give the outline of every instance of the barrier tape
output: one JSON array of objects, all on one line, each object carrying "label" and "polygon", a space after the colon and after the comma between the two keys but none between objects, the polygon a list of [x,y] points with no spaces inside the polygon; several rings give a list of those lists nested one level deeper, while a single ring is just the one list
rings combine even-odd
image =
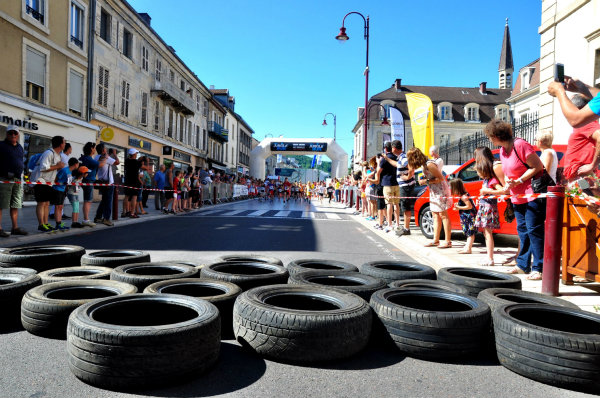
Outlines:
[{"label": "barrier tape", "polygon": [[[36,185],[59,186],[63,185],[66,186],[84,186],[103,187],[107,187],[111,186],[116,187],[120,187],[132,189],[141,189],[149,191],[179,192],[182,190],[166,189],[149,188],[141,187],[136,187],[124,185],[114,184],[90,183],[70,183],[72,184],[64,183],[37,182],[21,181],[6,181],[0,180],[0,184],[7,184],[32,185]],[[194,189],[191,187],[190,191]]]}]

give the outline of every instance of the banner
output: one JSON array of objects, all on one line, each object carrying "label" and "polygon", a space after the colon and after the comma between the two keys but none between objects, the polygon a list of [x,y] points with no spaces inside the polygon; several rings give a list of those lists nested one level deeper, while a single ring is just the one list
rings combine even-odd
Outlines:
[{"label": "banner", "polygon": [[408,93],[406,97],[409,113],[414,144],[414,146],[418,148],[427,156],[429,152],[429,148],[434,144],[434,132],[433,107],[430,98],[425,95],[417,93]]},{"label": "banner", "polygon": [[282,161],[282,154],[277,154],[277,158],[276,162],[278,163],[281,163]]},{"label": "banner", "polygon": [[315,167],[316,163],[316,155],[314,155],[311,163],[311,169]]},{"label": "banner", "polygon": [[233,188],[233,197],[246,196],[248,195],[248,187],[245,185],[234,185]]},{"label": "banner", "polygon": [[402,143],[402,147],[405,152],[406,149],[405,140],[404,121],[403,117],[400,111],[394,107],[390,107],[391,131],[391,140],[398,140]]},{"label": "banner", "polygon": [[317,155],[317,165],[321,165],[322,163],[322,157],[321,155]]}]

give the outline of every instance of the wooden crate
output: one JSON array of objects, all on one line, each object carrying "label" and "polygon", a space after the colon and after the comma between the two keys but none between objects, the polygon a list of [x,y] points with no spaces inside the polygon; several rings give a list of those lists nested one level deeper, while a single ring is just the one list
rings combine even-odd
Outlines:
[{"label": "wooden crate", "polygon": [[579,276],[596,282],[600,282],[599,264],[600,254],[600,218],[589,210],[586,203],[582,200],[577,198],[567,197],[565,200],[565,207],[563,215],[562,258],[562,282],[565,284],[573,284],[573,276]]}]

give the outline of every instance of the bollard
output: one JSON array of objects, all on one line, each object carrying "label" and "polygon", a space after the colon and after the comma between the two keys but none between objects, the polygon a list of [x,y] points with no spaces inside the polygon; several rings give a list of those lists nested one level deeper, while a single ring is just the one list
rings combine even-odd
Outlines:
[{"label": "bollard", "polygon": [[360,209],[360,205],[362,200],[361,195],[360,189],[357,185],[356,194],[356,211],[358,212]]},{"label": "bollard", "polygon": [[558,292],[560,276],[560,267],[562,247],[562,233],[563,211],[565,186],[552,186],[548,188],[548,195],[546,201],[546,216],[544,246],[544,261],[542,277],[542,294],[554,296],[558,296]]},{"label": "bollard", "polygon": [[216,204],[217,202],[217,190],[216,183],[214,187],[213,185],[213,204]]}]

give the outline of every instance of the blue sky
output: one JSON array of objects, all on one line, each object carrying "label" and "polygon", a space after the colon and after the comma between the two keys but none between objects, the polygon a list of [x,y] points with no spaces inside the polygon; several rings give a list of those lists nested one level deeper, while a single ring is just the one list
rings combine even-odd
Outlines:
[{"label": "blue sky", "polygon": [[540,39],[537,30],[540,24],[541,0],[470,1],[447,1],[435,0],[347,1],[307,0],[297,1],[237,0],[217,1],[195,0],[129,0],[137,12],[148,12],[152,18],[152,26],[200,78],[206,86],[229,89],[236,100],[236,109],[255,131],[254,137],[261,141],[268,134],[287,137],[333,137],[333,125],[331,117],[326,128],[321,125],[325,113],[330,112],[337,114],[337,141],[351,154],[353,143],[352,129],[357,120],[357,107],[364,105],[365,80],[363,75],[366,51],[362,17],[355,15],[348,16],[345,24],[350,40],[344,43],[335,40],[345,14],[354,10],[370,16],[370,70],[369,97],[388,88],[400,77],[403,84],[476,87],[481,81],[488,81],[488,87],[498,87],[498,65],[505,21],[508,16],[512,42],[515,70],[540,57]]}]

